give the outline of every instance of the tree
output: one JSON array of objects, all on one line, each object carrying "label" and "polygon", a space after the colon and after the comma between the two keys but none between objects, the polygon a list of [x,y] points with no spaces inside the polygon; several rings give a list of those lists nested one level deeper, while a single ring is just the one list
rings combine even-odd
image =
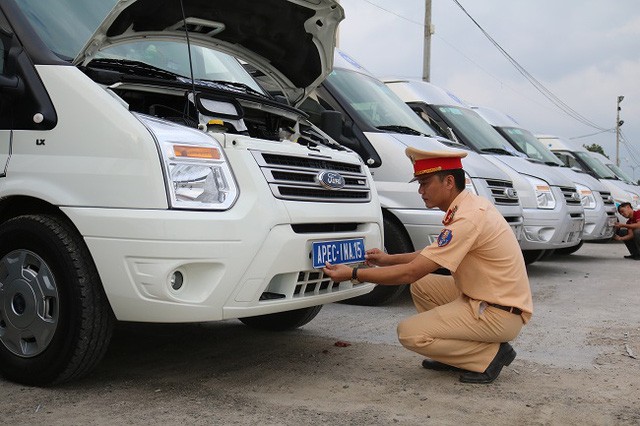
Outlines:
[{"label": "tree", "polygon": [[584,145],[582,146],[588,150],[588,151],[602,154],[603,155],[608,158],[609,158],[605,153],[602,147],[598,144],[594,144],[596,143],[589,145]]}]

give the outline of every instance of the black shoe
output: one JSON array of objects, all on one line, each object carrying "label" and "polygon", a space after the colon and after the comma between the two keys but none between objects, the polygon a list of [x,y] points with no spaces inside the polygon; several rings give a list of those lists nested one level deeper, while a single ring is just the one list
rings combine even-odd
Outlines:
[{"label": "black shoe", "polygon": [[422,362],[422,367],[426,369],[434,370],[439,371],[451,371],[462,372],[467,370],[456,367],[430,359],[424,359]]},{"label": "black shoe", "polygon": [[475,372],[466,372],[460,375],[460,381],[464,383],[470,383],[485,384],[492,383],[499,375],[504,365],[507,366],[516,358],[516,353],[509,343],[500,343],[500,347],[498,352],[490,364],[485,371],[481,373]]}]

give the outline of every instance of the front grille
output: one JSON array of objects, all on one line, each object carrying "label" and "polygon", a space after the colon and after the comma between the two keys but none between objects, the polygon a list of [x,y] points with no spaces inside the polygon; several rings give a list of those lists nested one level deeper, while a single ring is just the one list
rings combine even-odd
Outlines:
[{"label": "front grille", "polygon": [[[272,192],[276,198],[287,200],[315,202],[331,202],[344,203],[367,202],[371,200],[371,193],[369,182],[361,164],[353,164],[309,156],[299,156],[268,153],[251,151],[268,183]],[[344,179],[345,185],[339,189],[327,189],[320,184],[318,177],[322,171],[330,171],[339,173]]]},{"label": "front grille", "polygon": [[321,233],[332,233],[349,232],[353,232],[357,231],[358,227],[358,223],[311,223],[307,224],[292,224],[291,226],[294,232],[298,234]]},{"label": "front grille", "polygon": [[487,179],[486,182],[493,198],[494,204],[501,205],[516,205],[519,203],[519,199],[515,190],[512,183],[508,181],[494,180]]},{"label": "front grille", "polygon": [[560,187],[561,190],[567,205],[581,205],[581,199],[575,187]]},{"label": "front grille", "polygon": [[601,196],[603,200],[604,205],[607,206],[611,206],[615,205],[615,202],[610,192],[602,191],[600,191]]},{"label": "front grille", "polygon": [[260,297],[260,302],[271,303],[280,299],[294,299],[312,297],[344,291],[359,287],[365,285],[364,283],[355,285],[349,281],[341,282],[334,282],[320,270],[309,270],[283,274],[275,276]]}]

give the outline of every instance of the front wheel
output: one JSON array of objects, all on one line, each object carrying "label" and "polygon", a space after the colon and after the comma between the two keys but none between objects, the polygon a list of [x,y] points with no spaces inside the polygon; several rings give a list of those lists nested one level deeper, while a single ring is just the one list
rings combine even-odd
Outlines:
[{"label": "front wheel", "polygon": [[[370,292],[366,294],[345,300],[344,303],[365,306],[377,306],[389,303],[398,297],[407,288],[406,284],[400,285],[378,285]],[[383,226],[384,224],[385,251],[391,254],[406,253],[414,251],[412,245],[405,233],[404,229],[385,216]]]},{"label": "front wheel", "polygon": [[524,260],[526,265],[529,265],[539,260],[544,256],[545,252],[545,250],[523,250],[522,252]]},{"label": "front wheel", "polygon": [[570,255],[574,253],[579,250],[582,246],[584,242],[580,240],[580,243],[574,246],[563,248],[557,249],[556,248],[555,253],[559,255]]},{"label": "front wheel", "polygon": [[114,319],[89,252],[82,238],[71,225],[57,217],[45,215],[26,215],[11,219],[0,226],[0,373],[9,380],[30,385],[47,385],[65,382],[85,375],[101,360],[109,343]]},{"label": "front wheel", "polygon": [[250,327],[258,329],[274,331],[282,331],[301,327],[315,318],[323,306],[321,305],[311,307],[271,314],[240,318],[241,322]]}]

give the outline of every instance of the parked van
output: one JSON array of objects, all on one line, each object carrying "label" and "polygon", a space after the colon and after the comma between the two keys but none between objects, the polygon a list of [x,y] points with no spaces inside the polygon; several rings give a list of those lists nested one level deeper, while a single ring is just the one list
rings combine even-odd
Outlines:
[{"label": "parked van", "polygon": [[584,225],[584,213],[579,195],[573,182],[550,167],[532,162],[520,154],[508,143],[483,119],[467,105],[454,95],[430,83],[414,80],[390,79],[385,82],[391,89],[417,113],[444,136],[458,141],[473,149],[509,175],[518,193],[523,208],[524,230],[520,245],[525,256],[525,261],[530,262],[543,255],[545,251],[575,246],[580,243]]},{"label": "parked van", "polygon": [[601,162],[611,170],[615,174],[618,179],[627,184],[632,185],[630,186],[636,190],[633,192],[640,192],[638,189],[640,188],[637,180],[635,180],[630,176],[623,170],[612,160],[604,155],[599,153],[590,151],[590,153],[593,157]]},{"label": "parked van", "polygon": [[357,155],[336,144],[306,119],[305,114],[268,96],[230,53],[254,64],[277,80],[294,106],[331,70],[336,27],[344,12],[334,0],[317,0],[314,4],[280,0],[265,0],[251,5],[226,3],[182,0],[184,11],[155,0],[5,1],[0,2],[0,172],[0,372],[9,379],[28,384],[58,383],[84,376],[98,363],[107,348],[114,320],[166,323],[239,319],[251,326],[276,330],[300,326],[310,321],[324,304],[365,294],[375,287],[369,283],[331,281],[320,271],[326,261],[355,264],[363,261],[364,250],[382,245],[381,207],[368,169]]},{"label": "parked van", "polygon": [[[582,237],[582,241],[607,241],[613,236],[614,230],[613,226],[616,221],[616,208],[610,192],[607,187],[598,180],[586,173],[576,171],[566,166],[528,130],[523,128],[514,118],[492,108],[472,106],[472,108],[499,132],[501,136],[520,152],[524,154],[531,160],[550,166],[573,181],[581,198],[585,216],[585,223]],[[581,245],[560,249],[560,253],[569,254],[578,249]]]},{"label": "parked van", "polygon": [[615,174],[607,167],[598,160],[594,158],[587,149],[578,144],[561,137],[550,135],[536,135],[537,138],[546,146],[566,165],[589,174],[601,181],[610,191],[616,203],[629,202],[635,210],[640,202],[640,195],[632,192],[630,186],[617,178]]},{"label": "parked van", "polygon": [[[469,155],[462,160],[467,176],[467,189],[491,200],[509,223],[518,237],[522,231],[522,209],[509,177],[480,156],[460,145],[442,138],[433,138],[435,132],[418,117],[380,81],[374,77],[347,54],[337,50],[335,54],[333,71],[301,107],[309,113],[311,121],[322,122],[320,115],[330,111],[339,112],[342,120],[335,128],[334,136],[341,144],[358,152],[370,167],[380,198],[384,219],[384,237],[386,251],[393,253],[410,252],[427,246],[436,240],[442,229],[443,212],[437,209],[427,209],[418,194],[418,182],[410,182],[413,173],[404,150],[410,146],[425,150],[466,149]],[[372,293],[356,298],[355,303],[373,305],[385,302],[393,298],[403,288],[391,286],[378,286]]]}]

